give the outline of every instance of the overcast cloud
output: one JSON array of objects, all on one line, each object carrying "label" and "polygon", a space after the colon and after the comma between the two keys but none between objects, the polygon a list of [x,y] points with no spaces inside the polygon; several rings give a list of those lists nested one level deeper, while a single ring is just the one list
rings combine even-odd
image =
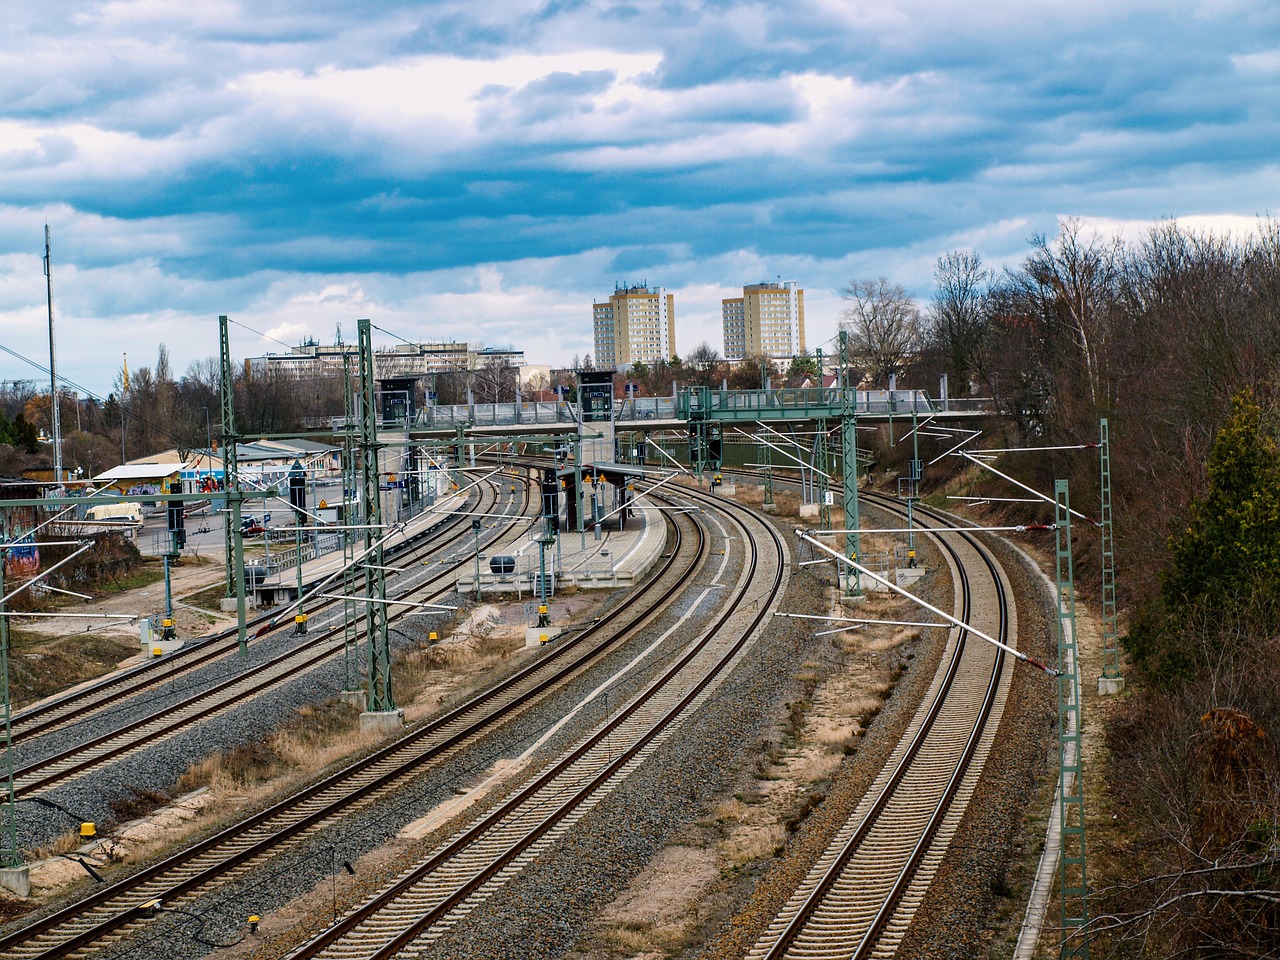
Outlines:
[{"label": "overcast cloud", "polygon": [[[127,349],[132,366],[151,365],[163,341],[176,371],[217,352],[217,314],[239,321],[232,344],[237,357],[284,351],[307,335],[330,342],[339,323],[350,340],[361,315],[409,340],[463,338],[524,348],[529,361],[559,364],[592,351],[590,305],[621,281],[659,283],[677,294],[677,348],[720,343],[719,301],[747,283],[782,276],[805,286],[810,344],[833,335],[841,287],[853,277],[886,275],[927,299],[933,261],[946,250],[971,245],[993,264],[1017,264],[1034,232],[1054,234],[1058,217],[1077,216],[1105,231],[1138,229],[1161,217],[1216,230],[1245,230],[1277,208],[1280,92],[1280,8],[1268,0],[1189,3],[1124,0],[1073,3],[809,2],[526,0],[361,3],[210,0],[87,1],[13,6],[0,39],[0,344],[47,364],[42,224],[51,224],[60,373],[105,395]],[[41,379],[40,372],[0,353],[0,379]]]}]

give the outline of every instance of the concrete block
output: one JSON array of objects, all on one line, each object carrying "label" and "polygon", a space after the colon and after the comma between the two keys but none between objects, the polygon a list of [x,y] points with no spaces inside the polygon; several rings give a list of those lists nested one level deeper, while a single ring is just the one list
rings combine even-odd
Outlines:
[{"label": "concrete block", "polygon": [[563,632],[564,627],[552,626],[543,627],[527,627],[525,635],[525,648],[535,648],[556,638]]},{"label": "concrete block", "polygon": [[385,735],[396,733],[404,727],[404,710],[397,709],[388,711],[365,711],[360,714],[360,733],[372,732]]},{"label": "concrete block", "polygon": [[[860,573],[855,573],[851,576],[856,576],[857,590],[862,593],[879,592],[884,592],[889,589],[880,582]],[[843,568],[838,574],[841,593],[848,592],[851,575]]]},{"label": "concrete block", "polygon": [[23,898],[29,897],[31,892],[30,867],[26,864],[14,867],[0,868],[0,886]]},{"label": "concrete block", "polygon": [[769,514],[775,514],[779,511],[776,503],[771,503],[769,504],[763,504],[761,508],[764,513]]},{"label": "concrete block", "polygon": [[237,612],[238,606],[237,598],[233,596],[221,598],[219,605],[221,611],[232,613]]},{"label": "concrete block", "polygon": [[821,505],[814,503],[808,504],[801,504],[799,508],[799,517],[802,519],[813,519],[819,517]]},{"label": "concrete block", "polygon": [[145,658],[156,658],[169,655],[181,648],[185,644],[182,639],[163,640],[153,637],[150,641],[143,643],[142,653]]},{"label": "concrete block", "polygon": [[895,583],[900,587],[907,587],[919,580],[927,573],[927,567],[918,566],[917,567],[899,568],[895,569]]},{"label": "concrete block", "polygon": [[1122,692],[1125,687],[1125,681],[1123,677],[1107,678],[1100,676],[1097,682],[1097,692],[1099,696],[1105,696],[1116,695]]},{"label": "concrete block", "polygon": [[339,693],[339,699],[342,703],[353,706],[362,713],[366,711],[367,707],[367,691],[362,689],[357,690],[344,690]]}]

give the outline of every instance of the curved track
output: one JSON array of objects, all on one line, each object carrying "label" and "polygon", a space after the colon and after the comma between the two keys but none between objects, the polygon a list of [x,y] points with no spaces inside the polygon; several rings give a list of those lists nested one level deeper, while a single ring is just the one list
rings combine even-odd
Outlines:
[{"label": "curved track", "polygon": [[[73,777],[81,776],[108,762],[153,745],[198,723],[277,687],[341,654],[347,642],[342,623],[342,601],[331,601],[325,605],[329,615],[312,616],[321,627],[267,662],[255,665],[252,671],[239,673],[167,706],[161,714],[144,716],[15,771],[15,791],[19,799],[28,799]],[[215,659],[234,655],[236,644],[234,635],[219,644],[202,644],[199,655],[183,661],[172,670],[132,673],[123,679],[107,681],[91,691],[95,703],[117,706],[124,697],[135,697],[163,687]],[[395,595],[396,599],[432,600],[452,589],[457,570],[468,560],[464,558],[427,569],[424,576],[414,578]],[[416,563],[431,548],[446,548],[456,536],[455,525],[449,524],[445,530],[400,549],[398,558]],[[494,505],[496,499],[489,495],[481,499],[481,507]],[[389,617],[393,621],[408,614],[403,608]],[[528,511],[530,500],[527,486],[523,511]],[[510,531],[519,520],[503,525],[502,531]],[[59,701],[60,705],[78,702],[79,697]],[[110,691],[111,700],[101,700]]]},{"label": "curved track", "polygon": [[0,940],[0,955],[17,958],[89,955],[146,923],[143,905],[156,900],[176,907],[258,868],[349,813],[374,805],[398,788],[447,761],[585,669],[656,616],[705,558],[705,541],[699,527],[686,517],[676,516],[680,543],[657,574],[635,591],[634,599],[614,618],[546,649],[545,655],[451,711],[411,731],[393,743],[319,781],[294,796],[98,892],[72,906],[49,915]]},{"label": "curved track", "polygon": [[[165,683],[171,683],[216,660],[237,653],[238,643],[235,628],[200,638],[161,660],[146,662],[15,713],[12,721],[13,741],[18,744],[79,721],[89,714],[111,708],[127,698]],[[468,520],[465,502],[460,510],[445,514],[441,520],[413,539],[388,550],[388,557],[419,561],[425,553],[448,545]],[[499,501],[491,485],[481,484],[476,502],[470,505],[475,512],[488,512]],[[314,605],[312,617],[319,622],[325,610],[341,609],[341,601],[324,601]],[[270,623],[272,615],[268,612],[249,621],[250,628],[259,628]],[[520,512],[527,513],[530,501],[526,484],[524,503]]]},{"label": "curved track", "polygon": [[689,498],[717,504],[731,520],[747,549],[746,561],[723,612],[689,646],[682,656],[613,717],[533,780],[473,824],[459,832],[374,897],[291,954],[290,958],[405,958],[458,921],[560,837],[686,722],[729,672],[779,600],[785,579],[787,548],[772,527],[741,507],[685,490]]},{"label": "curved track", "polygon": [[[1014,662],[995,646],[952,628],[943,663],[906,734],[847,824],[839,831],[785,907],[747,956],[754,958],[853,958],[892,956],[927,891],[975,787],[996,733]],[[960,619],[1006,642],[1015,628],[1003,577],[989,553],[971,534],[934,534],[948,558],[957,579]],[[978,570],[985,583],[974,585],[969,570]]]}]

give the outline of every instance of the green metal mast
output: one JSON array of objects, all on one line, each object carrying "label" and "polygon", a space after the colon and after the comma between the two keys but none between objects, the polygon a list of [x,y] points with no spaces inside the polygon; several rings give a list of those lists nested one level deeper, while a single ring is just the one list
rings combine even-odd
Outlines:
[{"label": "green metal mast", "polygon": [[1088,918],[1085,820],[1083,785],[1081,692],[1074,601],[1074,585],[1068,480],[1056,480],[1056,565],[1059,687],[1058,708],[1060,775],[1059,807],[1061,839],[1059,863],[1059,884],[1061,903],[1061,958],[1089,958],[1087,926]]},{"label": "green metal mast", "polygon": [[0,541],[0,698],[3,702],[3,731],[4,735],[3,778],[3,795],[0,799],[0,868],[14,868],[22,866],[23,861],[18,847],[12,737],[11,730],[11,706],[9,676],[9,619],[5,612],[4,566],[8,557],[9,535],[7,510],[0,519],[2,534]]},{"label": "green metal mast", "polygon": [[[353,433],[354,408],[350,370],[350,357],[344,349],[342,357],[343,365],[344,423],[342,465],[342,526],[349,527],[357,514],[349,508],[354,500],[352,494],[355,488],[355,447]],[[353,692],[358,689],[358,656],[356,622],[356,601],[347,598],[343,603],[344,613],[344,691]],[[353,531],[345,528],[341,533],[343,553],[343,596],[349,598],[353,596],[352,572],[353,554]]]},{"label": "green metal mast", "polygon": [[[856,385],[848,383],[849,360],[848,331],[841,330],[839,336],[839,352],[840,372],[839,379],[841,415],[840,419],[842,444],[845,527],[849,532],[845,536],[845,553],[850,559],[857,560],[860,552],[860,515],[858,492]],[[846,594],[855,595],[860,592],[859,574],[850,567],[846,575]]]},{"label": "green metal mast", "polygon": [[234,386],[235,380],[229,344],[228,316],[219,316],[219,332],[221,375],[221,414],[223,441],[225,511],[224,516],[224,540],[226,552],[227,596],[235,595],[237,602],[238,648],[240,654],[247,654],[247,635],[242,528],[241,518],[243,495],[239,485],[234,414]]},{"label": "green metal mast", "polygon": [[1100,510],[1102,565],[1102,625],[1103,667],[1098,689],[1100,694],[1117,693],[1123,689],[1124,681],[1120,671],[1117,610],[1116,603],[1109,431],[1108,420],[1102,417],[1100,424],[1101,505]]},{"label": "green metal mast", "polygon": [[390,712],[396,709],[393,696],[385,587],[381,498],[379,488],[379,452],[381,448],[377,438],[377,411],[375,405],[374,362],[370,319],[360,319],[358,323],[361,403],[360,426],[361,477],[364,514],[366,556],[364,561],[366,608],[366,623],[369,641],[369,711],[375,713]]},{"label": "green metal mast", "polygon": [[816,423],[816,430],[811,463],[817,488],[820,527],[825,530],[830,530],[832,526],[831,513],[831,494],[829,480],[830,461],[827,438],[826,419],[818,419]]},{"label": "green metal mast", "polygon": [[771,457],[772,447],[767,443],[760,443],[763,460],[764,506],[771,506],[775,505],[773,483],[773,477],[771,463]]}]

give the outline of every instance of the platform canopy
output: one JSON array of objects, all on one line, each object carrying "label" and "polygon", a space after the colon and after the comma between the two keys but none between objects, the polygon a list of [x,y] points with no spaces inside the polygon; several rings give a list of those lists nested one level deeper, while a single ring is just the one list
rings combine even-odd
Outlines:
[{"label": "platform canopy", "polygon": [[94,483],[114,483],[119,481],[136,480],[158,480],[168,478],[178,474],[185,465],[177,462],[171,463],[133,463],[120,465],[93,477]]}]

